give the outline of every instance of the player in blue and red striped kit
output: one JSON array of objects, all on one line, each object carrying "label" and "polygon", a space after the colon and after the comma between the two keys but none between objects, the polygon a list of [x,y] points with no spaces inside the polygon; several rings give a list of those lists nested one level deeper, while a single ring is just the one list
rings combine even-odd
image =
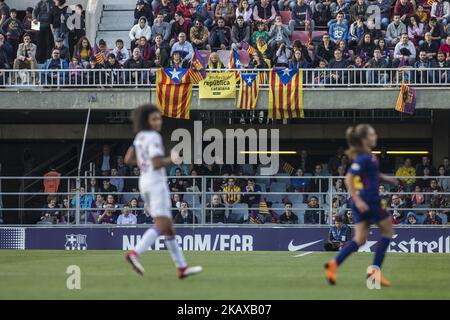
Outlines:
[{"label": "player in blue and red striped kit", "polygon": [[379,188],[380,181],[384,181],[398,186],[398,180],[380,173],[379,168],[379,164],[377,158],[372,152],[377,143],[377,135],[373,127],[367,124],[361,124],[354,127],[349,127],[346,133],[346,137],[349,148],[346,152],[353,162],[346,175],[345,182],[348,191],[351,197],[350,204],[352,210],[355,234],[354,238],[345,245],[336,257],[328,262],[325,266],[325,275],[330,284],[336,284],[336,275],[338,267],[348,256],[354,252],[367,241],[371,224],[373,223],[378,225],[382,239],[378,240],[373,264],[369,269],[368,276],[376,276],[380,280],[380,284],[384,286],[389,286],[390,282],[381,275],[380,268],[384,259],[385,253],[390,243],[393,233],[392,221],[390,215],[385,209],[381,207],[380,201]]}]

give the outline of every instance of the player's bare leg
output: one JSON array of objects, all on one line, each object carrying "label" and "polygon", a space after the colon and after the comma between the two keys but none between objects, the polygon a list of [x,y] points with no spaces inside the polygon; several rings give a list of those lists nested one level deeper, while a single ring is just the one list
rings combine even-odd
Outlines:
[{"label": "player's bare leg", "polygon": [[368,273],[368,277],[373,275],[377,273],[380,273],[379,277],[381,286],[390,286],[390,281],[384,278],[380,271],[386,252],[388,248],[393,235],[392,219],[389,217],[378,223],[381,235],[381,239],[377,243],[374,259],[373,266]]},{"label": "player's bare leg", "polygon": [[354,225],[355,231],[355,235],[353,239],[345,245],[335,258],[332,259],[327,262],[324,267],[325,277],[332,286],[336,283],[337,271],[339,265],[350,255],[358,250],[358,248],[366,242],[369,234],[369,224],[366,222],[361,222]]}]

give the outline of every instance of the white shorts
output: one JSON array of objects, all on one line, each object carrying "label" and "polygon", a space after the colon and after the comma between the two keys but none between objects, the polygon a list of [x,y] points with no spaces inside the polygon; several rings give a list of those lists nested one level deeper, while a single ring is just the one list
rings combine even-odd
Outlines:
[{"label": "white shorts", "polygon": [[172,218],[170,196],[168,186],[165,181],[155,182],[151,183],[151,182],[139,180],[139,184],[140,192],[148,210],[150,211],[150,214],[153,218],[158,217],[165,217]]}]

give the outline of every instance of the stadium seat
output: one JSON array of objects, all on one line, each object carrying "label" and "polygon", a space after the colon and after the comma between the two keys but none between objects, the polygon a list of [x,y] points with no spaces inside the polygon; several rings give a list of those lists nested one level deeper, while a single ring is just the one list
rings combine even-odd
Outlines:
[{"label": "stadium seat", "polygon": [[240,223],[243,221],[247,221],[249,216],[249,209],[247,204],[245,203],[239,203],[235,204],[229,208],[228,207],[229,212],[228,219],[230,223]]},{"label": "stadium seat", "polygon": [[442,223],[443,225],[448,223],[448,219],[446,214],[441,213],[437,215],[442,219]]},{"label": "stadium seat", "polygon": [[291,12],[289,11],[280,11],[279,14],[281,15],[282,23],[286,25],[289,25],[289,23],[291,19]]},{"label": "stadium seat", "polygon": [[284,211],[284,204],[276,203],[271,206],[271,210],[278,216],[282,215]]},{"label": "stadium seat", "polygon": [[229,64],[230,50],[218,50],[217,53],[219,57],[220,60],[225,67],[228,67]]},{"label": "stadium seat", "polygon": [[287,184],[284,182],[272,182],[270,186],[270,191],[273,192],[286,192],[287,188]]},{"label": "stadium seat", "polygon": [[201,203],[201,200],[199,195],[197,194],[184,194],[183,196],[183,200],[187,202],[189,206],[189,207],[193,208],[195,203],[195,207],[200,207]]},{"label": "stadium seat", "polygon": [[328,32],[326,31],[313,31],[312,34],[312,39],[317,38],[315,37],[320,37],[320,39],[323,35],[324,34]]},{"label": "stadium seat", "polygon": [[293,208],[294,213],[298,216],[299,220],[299,224],[303,224],[304,222],[304,216],[306,211],[307,205],[303,203],[299,203],[295,202],[297,203],[293,203]]},{"label": "stadium seat", "polygon": [[265,198],[267,202],[276,203],[282,203],[283,194],[275,194],[267,193],[265,196]]},{"label": "stadium seat", "polygon": [[303,203],[303,201],[304,195],[302,194],[289,194],[288,197],[289,201],[294,204],[295,203]]},{"label": "stadium seat", "polygon": [[292,36],[292,41],[299,40],[304,44],[308,43],[309,37],[308,38],[308,33],[304,31],[293,31]]},{"label": "stadium seat", "polygon": [[245,164],[243,165],[242,166],[242,170],[244,175],[253,175],[253,165],[249,164]]}]

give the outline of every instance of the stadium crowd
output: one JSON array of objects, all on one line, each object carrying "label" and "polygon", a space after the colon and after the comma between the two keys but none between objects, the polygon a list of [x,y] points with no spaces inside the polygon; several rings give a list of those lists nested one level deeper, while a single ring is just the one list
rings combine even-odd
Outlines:
[{"label": "stadium crowd", "polygon": [[[206,223],[233,223],[328,224],[338,217],[345,225],[352,224],[352,213],[348,206],[348,196],[341,176],[345,175],[349,162],[341,147],[325,164],[313,162],[305,149],[291,166],[292,171],[288,180],[278,180],[277,176],[269,178],[244,178],[258,174],[258,168],[250,166],[213,165],[175,166],[168,168],[169,184],[172,200],[172,214],[176,223],[183,224],[202,223],[201,206],[205,205]],[[446,223],[450,205],[450,195],[441,194],[450,192],[450,160],[446,156],[437,169],[432,165],[428,156],[423,156],[420,162],[414,166],[409,158],[405,159],[404,164],[396,168],[393,159],[383,153],[379,157],[381,171],[402,177],[400,187],[391,189],[386,185],[379,186],[383,207],[391,212],[394,224],[439,224]],[[105,145],[96,163],[96,170],[104,179],[89,178],[87,185],[82,185],[80,191],[81,223],[95,223],[134,224],[151,223],[152,219],[139,194],[138,184],[139,168],[126,166],[121,155],[117,156],[113,155],[109,146]],[[50,194],[47,198],[47,204],[38,223],[74,223],[76,199],[73,195],[59,200],[58,196]],[[50,193],[58,192],[59,187],[59,179],[44,180],[44,191]],[[201,198],[202,183],[206,183],[206,191],[211,193],[205,199]],[[59,173],[53,169],[45,177],[59,177]],[[201,176],[216,176],[220,178],[209,178],[202,182]],[[280,167],[280,173],[285,175],[286,165]],[[333,195],[333,199],[328,199],[331,189]],[[337,177],[330,180],[326,177]],[[122,191],[128,193],[119,195]]]},{"label": "stadium crowd", "polygon": [[[74,83],[81,82],[80,76],[86,78],[83,83],[98,83],[96,72],[83,74],[83,69],[143,69],[157,67],[188,68],[195,50],[201,50],[208,69],[222,69],[228,66],[229,49],[237,50],[243,67],[261,69],[275,67],[304,68],[397,68],[408,67],[420,69],[412,74],[400,73],[395,76],[407,81],[412,78],[417,82],[449,82],[450,74],[442,71],[428,72],[427,68],[448,68],[450,64],[450,8],[447,0],[281,0],[137,0],[134,15],[134,24],[129,33],[129,39],[117,39],[114,48],[108,48],[103,38],[92,44],[86,36],[83,7],[77,4],[74,14],[79,18],[80,23],[69,23],[73,14],[64,0],[39,0],[34,8],[28,8],[23,19],[19,21],[16,9],[8,7],[7,0],[0,0],[0,69],[33,69],[38,67],[50,70],[72,69],[65,76],[64,81]],[[319,84],[328,81],[347,81],[347,73],[323,72],[315,79],[305,79]],[[369,83],[388,82],[389,73],[367,73]],[[132,81],[136,79],[121,79],[117,73],[111,73],[109,82]],[[56,73],[48,72],[46,83],[54,77]],[[36,31],[32,24],[39,22],[40,30]],[[154,81],[154,77],[148,76],[148,81]]]}]

